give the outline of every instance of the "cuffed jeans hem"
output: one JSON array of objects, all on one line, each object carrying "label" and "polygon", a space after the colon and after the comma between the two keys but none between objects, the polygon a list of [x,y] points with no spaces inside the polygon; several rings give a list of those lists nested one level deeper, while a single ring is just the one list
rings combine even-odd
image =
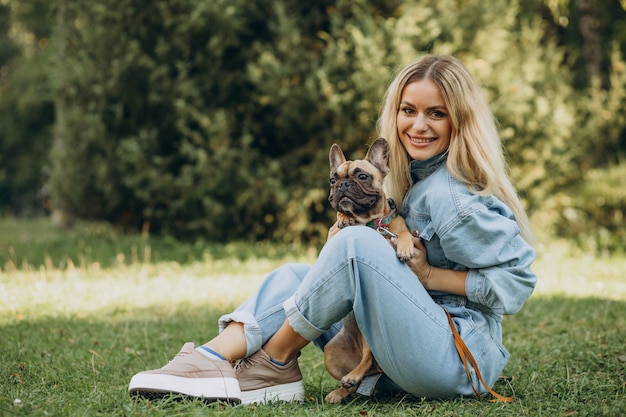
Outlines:
[{"label": "cuffed jeans hem", "polygon": [[327,331],[316,327],[303,316],[298,309],[295,303],[295,297],[293,296],[285,300],[283,306],[289,323],[295,332],[299,334],[306,339],[310,341],[314,341]]},{"label": "cuffed jeans hem", "polygon": [[235,311],[235,312],[221,316],[218,321],[219,329],[220,333],[226,328],[229,323],[234,322],[238,322],[244,324],[244,333],[246,344],[246,357],[250,356],[258,351],[262,348],[262,332],[254,316],[249,313],[241,311]]}]

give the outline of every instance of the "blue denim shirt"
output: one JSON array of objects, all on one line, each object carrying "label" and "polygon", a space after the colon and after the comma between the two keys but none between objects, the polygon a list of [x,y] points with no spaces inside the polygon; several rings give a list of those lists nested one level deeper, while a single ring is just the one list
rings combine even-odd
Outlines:
[{"label": "blue denim shirt", "polygon": [[405,196],[402,207],[403,214],[410,230],[417,230],[427,251],[428,262],[435,267],[455,270],[468,271],[466,283],[466,297],[434,291],[429,292],[434,300],[440,304],[462,305],[486,313],[499,321],[502,314],[513,314],[519,310],[531,294],[536,284],[537,278],[530,267],[535,258],[535,251],[521,236],[519,228],[509,207],[494,196],[480,196],[471,192],[467,185],[452,177],[446,167],[446,155],[440,155],[425,161],[411,161],[411,174],[414,184]]}]

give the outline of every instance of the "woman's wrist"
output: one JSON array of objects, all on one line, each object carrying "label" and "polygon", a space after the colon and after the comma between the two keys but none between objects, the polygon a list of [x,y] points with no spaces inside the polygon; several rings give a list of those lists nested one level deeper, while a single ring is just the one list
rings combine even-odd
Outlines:
[{"label": "woman's wrist", "polygon": [[445,292],[458,295],[466,296],[465,284],[467,276],[467,271],[457,271],[433,267],[429,265],[429,269],[424,276],[426,278],[420,280],[425,288],[428,290]]},{"label": "woman's wrist", "polygon": [[431,290],[430,286],[430,282],[432,274],[433,268],[430,264],[426,264],[422,271],[418,276],[420,281],[426,290]]}]

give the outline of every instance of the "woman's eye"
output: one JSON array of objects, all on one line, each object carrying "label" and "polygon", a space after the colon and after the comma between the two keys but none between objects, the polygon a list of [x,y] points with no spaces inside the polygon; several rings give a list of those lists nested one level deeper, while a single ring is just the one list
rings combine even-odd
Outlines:
[{"label": "woman's eye", "polygon": [[432,117],[439,119],[443,118],[447,116],[446,113],[445,113],[441,111],[434,111],[431,113]]},{"label": "woman's eye", "polygon": [[413,113],[413,109],[406,107],[402,108],[401,110],[403,113],[408,115]]}]

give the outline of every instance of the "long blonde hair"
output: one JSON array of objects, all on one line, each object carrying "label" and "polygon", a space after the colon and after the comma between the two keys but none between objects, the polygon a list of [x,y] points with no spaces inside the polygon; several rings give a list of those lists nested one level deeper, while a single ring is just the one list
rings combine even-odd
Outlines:
[{"label": "long blonde hair", "polygon": [[431,80],[439,86],[447,108],[452,128],[451,139],[448,150],[447,167],[452,176],[468,185],[471,191],[479,195],[494,195],[511,208],[525,240],[532,242],[533,236],[526,212],[509,178],[500,137],[497,130],[494,117],[479,87],[462,63],[454,57],[448,56],[427,55],[408,65],[398,73],[387,89],[378,123],[378,132],[380,136],[386,138],[389,144],[390,166],[391,170],[386,179],[386,193],[397,202],[401,202],[412,183],[409,170],[410,159],[399,138],[397,127],[397,116],[404,87],[413,82],[426,79]]}]

